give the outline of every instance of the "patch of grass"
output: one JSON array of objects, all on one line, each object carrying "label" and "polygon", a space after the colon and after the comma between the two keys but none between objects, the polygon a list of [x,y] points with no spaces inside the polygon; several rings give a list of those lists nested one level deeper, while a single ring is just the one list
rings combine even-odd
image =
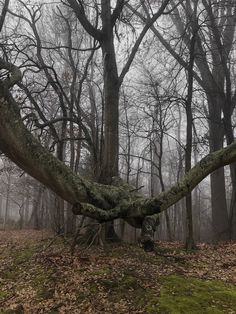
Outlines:
[{"label": "patch of grass", "polygon": [[184,313],[199,314],[199,313],[206,314],[213,314],[236,313],[236,289],[234,286],[228,285],[218,281],[205,281],[198,279],[171,275],[173,276],[169,276],[161,278],[162,285],[159,302],[156,307],[152,306],[147,307],[147,313],[176,314]]}]

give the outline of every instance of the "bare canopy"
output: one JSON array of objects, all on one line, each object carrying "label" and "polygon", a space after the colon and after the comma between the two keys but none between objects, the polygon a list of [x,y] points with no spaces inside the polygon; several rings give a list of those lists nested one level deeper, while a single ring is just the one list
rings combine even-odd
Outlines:
[{"label": "bare canopy", "polygon": [[72,204],[72,209],[75,214],[81,214],[95,219],[101,222],[112,220],[119,217],[123,218],[132,224],[142,226],[145,218],[165,210],[192,191],[196,185],[204,179],[208,174],[221,167],[236,161],[236,142],[223,149],[210,154],[205,157],[192,168],[185,176],[182,181],[178,183],[168,190],[153,198],[144,198],[130,190],[129,186],[119,181],[118,183],[114,181],[114,185],[103,185],[85,179],[79,175],[72,172],[71,169],[61,162],[50,153],[36,140],[23,123],[20,114],[18,105],[8,89],[21,80],[21,73],[17,67],[0,59],[0,68],[8,70],[10,74],[8,78],[0,82],[0,147],[1,151],[23,170],[52,190],[65,200]]}]

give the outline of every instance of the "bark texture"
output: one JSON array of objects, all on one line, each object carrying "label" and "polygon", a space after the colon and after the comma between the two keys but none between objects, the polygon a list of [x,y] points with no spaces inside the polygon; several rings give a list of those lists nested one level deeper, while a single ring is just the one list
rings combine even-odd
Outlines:
[{"label": "bark texture", "polygon": [[[155,222],[157,219],[157,214],[165,210],[192,191],[194,187],[208,175],[217,169],[225,165],[232,163],[236,161],[236,142],[223,149],[209,154],[193,167],[185,176],[182,181],[173,186],[172,188],[152,198],[145,198],[132,192],[129,186],[120,180],[113,180],[112,185],[106,185],[100,184],[87,180],[76,174],[68,167],[47,151],[32,135],[23,124],[17,104],[9,91],[9,85],[1,80],[0,85],[0,149],[14,162],[21,168],[37,180],[42,183],[56,193],[62,198],[71,204],[74,214],[81,214],[99,221],[100,222],[110,221],[116,218],[123,218],[132,225],[138,227],[143,227],[143,236],[147,235],[144,231],[153,229],[153,222],[150,224],[150,216],[154,215]],[[21,76],[14,72],[16,68],[11,68],[15,81],[17,74],[19,80]]]}]

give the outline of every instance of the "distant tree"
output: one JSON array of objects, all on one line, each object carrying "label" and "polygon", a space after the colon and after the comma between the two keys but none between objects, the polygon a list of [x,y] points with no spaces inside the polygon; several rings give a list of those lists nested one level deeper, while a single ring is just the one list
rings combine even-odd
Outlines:
[{"label": "distant tree", "polygon": [[[209,139],[210,149],[212,152],[223,147],[224,133],[228,144],[233,142],[234,136],[232,121],[232,115],[234,111],[236,98],[233,86],[234,85],[232,68],[232,64],[234,64],[232,51],[235,35],[235,27],[236,23],[235,14],[235,2],[231,0],[225,0],[213,2],[210,0],[205,0],[197,2],[197,27],[199,30],[196,36],[196,42],[194,50],[194,70],[193,75],[198,84],[205,92],[208,104]],[[190,18],[194,15],[194,7],[197,1],[189,1],[187,5],[185,2],[172,1],[169,6],[170,13],[168,21],[176,27],[173,31],[175,38],[171,41],[170,32],[161,32],[154,24],[151,29],[156,37],[183,68],[188,69],[188,63],[185,51],[189,51],[192,36],[194,35],[194,26],[195,20]],[[224,168],[219,169],[211,174],[211,187],[212,219],[214,235],[215,239],[221,240],[235,237],[234,232],[236,202],[235,201],[235,166],[233,163],[230,167],[232,184],[232,194],[230,207],[228,212],[226,202]],[[135,14],[145,23],[153,16],[150,9],[143,1],[140,6],[142,10],[135,10],[131,5],[127,4],[128,8]],[[222,113],[224,117],[222,120]]]}]

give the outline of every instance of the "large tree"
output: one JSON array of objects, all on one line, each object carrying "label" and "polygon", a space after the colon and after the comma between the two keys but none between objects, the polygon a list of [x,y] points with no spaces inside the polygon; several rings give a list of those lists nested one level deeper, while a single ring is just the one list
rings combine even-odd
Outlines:
[{"label": "large tree", "polygon": [[[161,6],[149,21],[145,24],[132,48],[130,55],[122,68],[119,75],[118,71],[115,41],[115,34],[117,22],[118,22],[124,8],[126,1],[124,0],[120,0],[114,1],[114,8],[112,9],[113,1],[107,0],[95,1],[94,7],[95,15],[94,19],[96,24],[92,23],[87,16],[86,11],[87,1],[68,0],[69,5],[76,15],[76,16],[83,27],[92,38],[99,42],[102,51],[103,65],[104,99],[104,124],[105,128],[104,137],[104,161],[101,175],[99,181],[110,184],[113,176],[118,176],[119,129],[118,131],[119,120],[119,99],[120,87],[129,69],[141,43],[150,26],[158,19],[163,12],[170,1],[171,0],[164,0]],[[88,7],[91,11],[91,6]]]},{"label": "large tree", "polygon": [[[142,234],[146,244],[152,242],[158,213],[165,210],[183,197],[189,194],[198,183],[209,174],[215,170],[225,165],[236,161],[236,142],[223,149],[208,155],[186,174],[182,181],[178,183],[170,189],[156,197],[150,198],[145,198],[139,195],[130,187],[117,178],[113,178],[110,185],[99,184],[85,179],[79,175],[76,174],[62,162],[51,154],[37,141],[26,127],[22,121],[18,105],[14,98],[14,85],[20,83],[22,76],[18,67],[0,57],[0,70],[8,73],[0,80],[0,149],[14,162],[21,168],[33,177],[48,187],[62,198],[70,203],[74,214],[81,214],[97,220],[100,222],[112,221],[116,218],[122,218],[132,225],[142,228]],[[6,13],[2,12],[3,20]],[[103,55],[105,60],[108,55]]]},{"label": "large tree", "polygon": [[15,163],[21,168],[33,177],[48,187],[65,200],[72,204],[72,209],[75,214],[82,214],[95,219],[101,222],[110,221],[120,217],[124,219],[131,224],[143,228],[143,234],[146,239],[150,239],[153,235],[154,227],[151,217],[168,208],[182,198],[190,193],[196,185],[204,179],[208,174],[221,167],[236,161],[236,143],[231,144],[225,148],[207,155],[186,174],[182,181],[178,183],[167,191],[154,198],[145,198],[138,195],[128,186],[118,180],[111,185],[104,185],[89,181],[72,172],[72,170],[51,154],[37,141],[25,126],[21,118],[18,106],[11,93],[10,90],[15,84],[21,80],[21,73],[19,69],[12,64],[0,58],[0,69],[9,71],[8,77],[0,81],[0,149]]}]

